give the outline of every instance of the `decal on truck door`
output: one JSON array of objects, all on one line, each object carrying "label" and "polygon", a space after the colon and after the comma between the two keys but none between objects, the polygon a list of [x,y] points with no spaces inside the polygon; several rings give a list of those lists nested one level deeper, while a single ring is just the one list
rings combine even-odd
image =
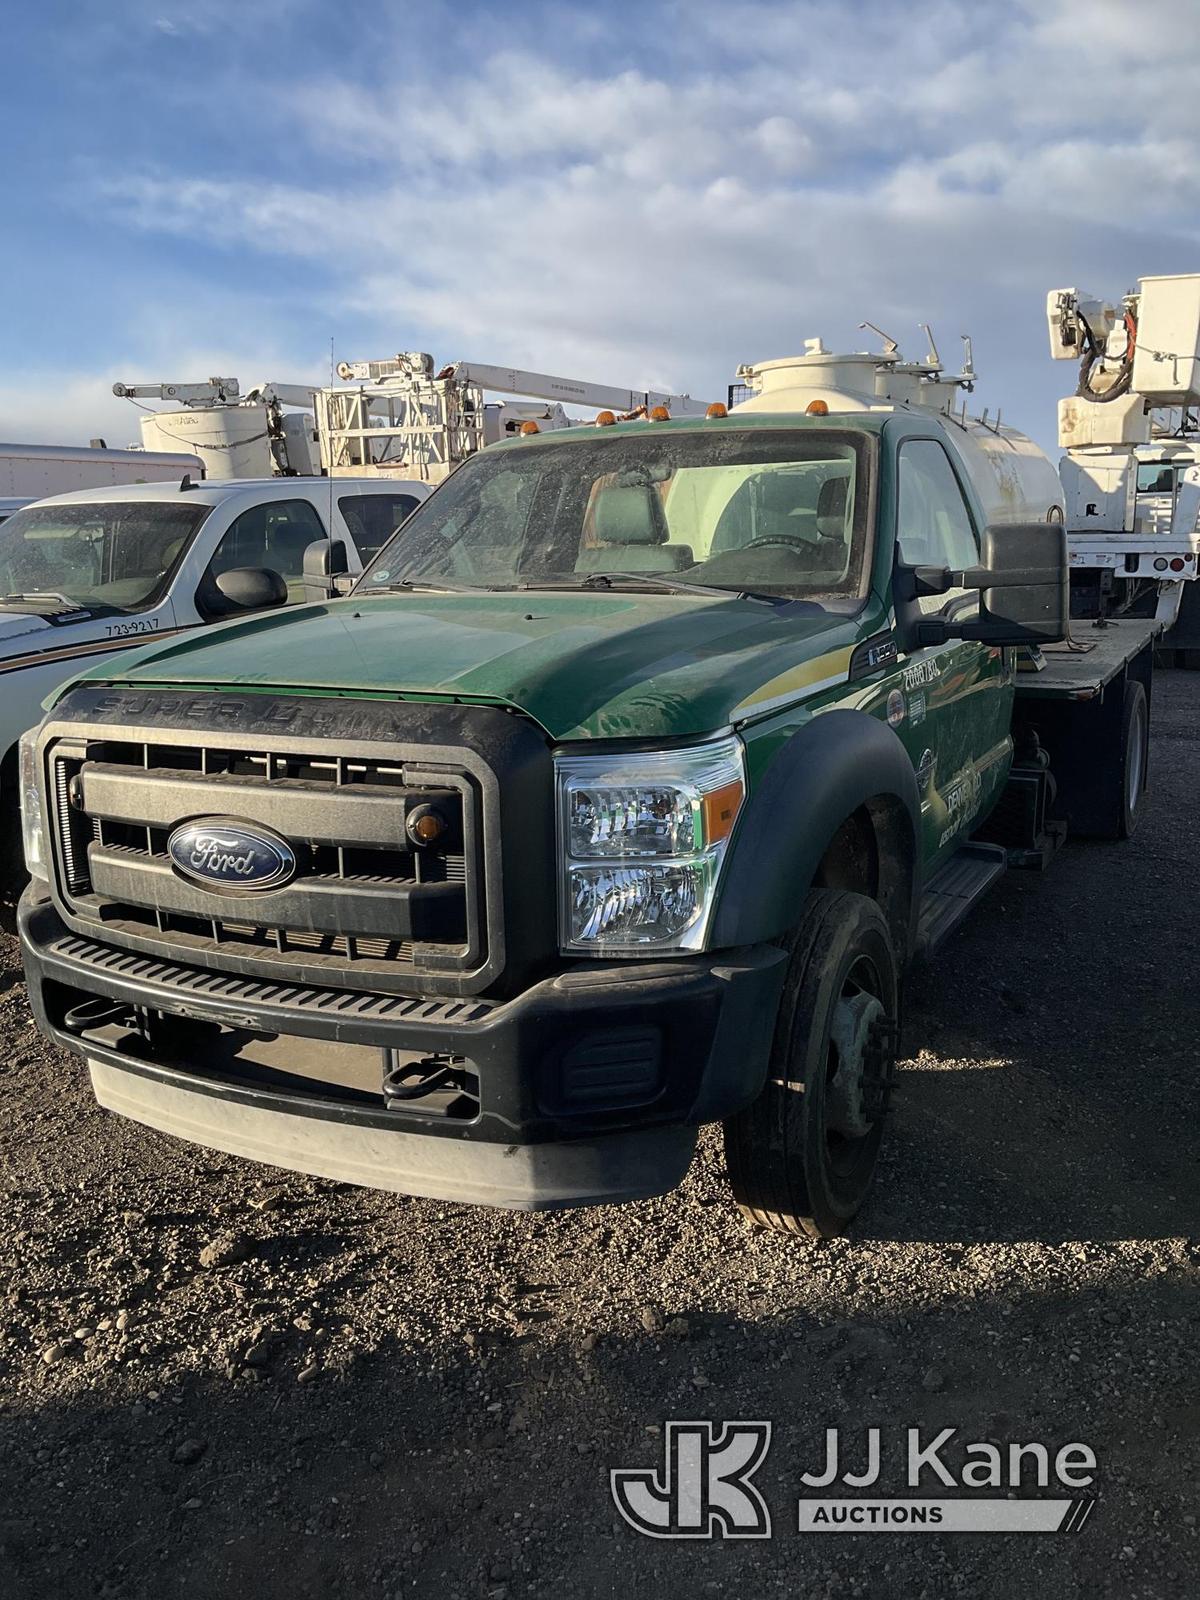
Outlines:
[{"label": "decal on truck door", "polygon": [[[961,842],[989,808],[1006,775],[1011,752],[1011,679],[1002,656],[975,641],[951,639],[940,645],[917,648],[896,674],[905,696],[906,717],[897,731],[913,762],[921,792],[923,848],[927,865]],[[901,442],[897,458],[897,547],[902,565],[961,572],[979,564],[979,546],[975,515],[950,452],[940,440],[912,437]],[[954,588],[942,594],[920,597],[921,615],[963,621],[977,612],[978,596],[974,590]]]}]

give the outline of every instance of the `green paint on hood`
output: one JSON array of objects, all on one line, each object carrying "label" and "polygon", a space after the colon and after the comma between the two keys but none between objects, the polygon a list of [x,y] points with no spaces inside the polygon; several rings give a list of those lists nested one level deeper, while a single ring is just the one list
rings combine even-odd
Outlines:
[{"label": "green paint on hood", "polygon": [[609,737],[668,738],[708,733],[730,723],[735,708],[781,675],[854,640],[855,623],[799,605],[777,607],[751,600],[636,593],[534,593],[358,597],[258,616],[125,653],[93,670],[85,679],[115,684],[451,699],[508,705],[535,719],[557,740]]}]

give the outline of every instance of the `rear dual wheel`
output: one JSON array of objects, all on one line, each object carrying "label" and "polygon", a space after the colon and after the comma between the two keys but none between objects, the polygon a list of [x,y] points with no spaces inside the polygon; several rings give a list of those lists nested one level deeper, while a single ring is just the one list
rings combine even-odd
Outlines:
[{"label": "rear dual wheel", "polygon": [[1146,794],[1149,754],[1149,707],[1145,689],[1141,682],[1131,678],[1127,681],[1122,712],[1122,735],[1120,753],[1122,796],[1118,838],[1130,838],[1137,828]]},{"label": "rear dual wheel", "polygon": [[887,924],[876,902],[858,893],[825,889],[812,891],[791,942],[792,954],[778,1014],[767,1083],[757,1100],[725,1123],[727,1171],[738,1205],[750,1221],[783,1233],[825,1237],[845,1233],[866,1197],[874,1174],[895,1067],[899,992],[898,966]]}]

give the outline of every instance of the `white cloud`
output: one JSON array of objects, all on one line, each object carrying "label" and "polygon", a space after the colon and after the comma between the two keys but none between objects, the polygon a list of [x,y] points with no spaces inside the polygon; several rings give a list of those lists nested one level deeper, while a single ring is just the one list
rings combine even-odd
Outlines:
[{"label": "white cloud", "polygon": [[[948,0],[915,13],[894,5],[679,3],[653,9],[673,25],[675,68],[607,66],[504,48],[462,59],[447,77],[414,74],[401,44],[381,53],[372,86],[342,78],[258,84],[255,134],[311,182],[147,170],[107,185],[108,198],[134,227],[227,246],[235,260],[258,254],[301,260],[323,274],[330,294],[381,345],[338,353],[371,357],[428,340],[439,360],[475,356],[635,385],[660,384],[719,394],[738,361],[785,353],[814,332],[845,346],[868,316],[915,349],[919,318],[942,328],[944,354],[960,329],[973,329],[987,398],[1049,437],[1050,406],[1064,376],[1046,360],[1041,314],[1046,289],[1070,281],[1117,293],[1138,273],[1196,266],[1200,169],[1192,128],[1200,30],[1180,27],[1176,0],[1058,0],[999,8]],[[217,369],[176,352],[169,376]],[[223,364],[243,376],[253,367],[246,350],[229,349]],[[262,279],[236,300],[247,329]],[[296,363],[281,361],[270,375],[293,377]],[[312,341],[298,329],[294,358]]]}]

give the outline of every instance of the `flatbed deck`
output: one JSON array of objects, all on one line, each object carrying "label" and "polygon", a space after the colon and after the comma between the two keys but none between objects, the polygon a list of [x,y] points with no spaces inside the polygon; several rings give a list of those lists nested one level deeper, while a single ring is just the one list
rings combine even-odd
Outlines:
[{"label": "flatbed deck", "polygon": [[1019,670],[1015,680],[1018,697],[1044,699],[1089,700],[1102,696],[1105,688],[1126,665],[1162,633],[1164,624],[1156,619],[1123,618],[1109,622],[1103,628],[1078,619],[1072,624],[1072,640],[1044,647],[1040,654],[1044,665],[1035,670]]}]

